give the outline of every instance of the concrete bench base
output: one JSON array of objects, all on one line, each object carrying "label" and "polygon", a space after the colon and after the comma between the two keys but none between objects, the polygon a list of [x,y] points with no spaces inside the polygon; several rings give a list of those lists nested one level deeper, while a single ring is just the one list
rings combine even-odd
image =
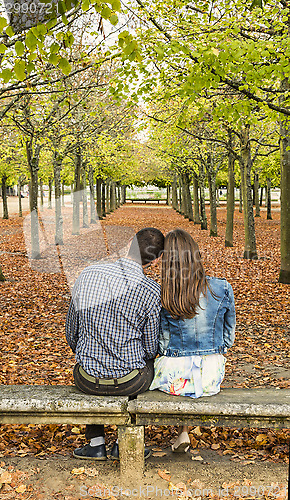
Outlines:
[{"label": "concrete bench base", "polygon": [[0,423],[13,424],[33,423],[42,424],[56,423],[63,424],[118,424],[121,482],[128,485],[129,480],[135,484],[142,481],[144,466],[144,424],[177,425],[186,424],[190,425],[242,427],[257,427],[290,428],[290,390],[262,389],[224,389],[218,395],[196,399],[168,395],[158,391],[147,392],[130,401],[125,397],[92,396],[81,393],[73,386],[41,386],[11,385],[9,386],[0,386]]}]

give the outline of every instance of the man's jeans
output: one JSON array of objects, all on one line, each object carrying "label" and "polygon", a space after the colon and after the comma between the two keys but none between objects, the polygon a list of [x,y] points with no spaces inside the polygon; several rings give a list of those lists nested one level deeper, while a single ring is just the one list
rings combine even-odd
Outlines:
[{"label": "man's jeans", "polygon": [[[139,373],[135,377],[128,381],[123,383],[119,383],[117,378],[114,385],[108,385],[102,384],[102,379],[98,379],[94,382],[92,382],[83,377],[79,370],[80,365],[77,363],[74,368],[73,374],[76,387],[84,393],[89,394],[103,396],[109,395],[112,396],[130,396],[132,397],[148,390],[154,376],[154,360],[147,360],[145,368],[138,369]],[[104,436],[104,425],[88,424],[86,428],[85,434],[87,441],[95,437]]]}]

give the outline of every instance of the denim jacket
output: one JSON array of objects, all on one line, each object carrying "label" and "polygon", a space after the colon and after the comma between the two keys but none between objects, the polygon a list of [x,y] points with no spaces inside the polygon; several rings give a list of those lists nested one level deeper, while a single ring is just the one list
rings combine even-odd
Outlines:
[{"label": "denim jacket", "polygon": [[216,353],[225,353],[233,344],[235,336],[235,323],[236,325],[234,298],[232,287],[225,279],[207,277],[208,283],[215,295],[213,296],[208,289],[206,296],[201,294],[197,313],[192,319],[174,319],[166,309],[162,308],[161,317],[159,347],[159,354],[170,357],[177,356],[204,355]]}]

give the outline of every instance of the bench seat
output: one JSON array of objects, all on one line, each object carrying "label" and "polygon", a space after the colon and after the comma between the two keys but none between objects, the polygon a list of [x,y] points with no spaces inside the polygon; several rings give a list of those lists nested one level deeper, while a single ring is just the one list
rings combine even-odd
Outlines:
[{"label": "bench seat", "polygon": [[150,424],[161,425],[214,425],[236,427],[251,427],[290,428],[290,389],[280,389],[224,389],[218,395],[196,399],[188,397],[168,395],[157,390],[148,392],[138,395],[137,399],[130,401],[128,405],[128,412],[135,415],[137,425],[146,425]]},{"label": "bench seat", "polygon": [[130,423],[131,419],[127,409],[128,403],[128,398],[124,396],[113,397],[107,396],[94,396],[83,394],[74,386],[66,386],[52,385],[48,386],[40,385],[0,385],[0,423],[5,424],[48,424],[52,423],[63,424],[108,424],[126,425]]}]

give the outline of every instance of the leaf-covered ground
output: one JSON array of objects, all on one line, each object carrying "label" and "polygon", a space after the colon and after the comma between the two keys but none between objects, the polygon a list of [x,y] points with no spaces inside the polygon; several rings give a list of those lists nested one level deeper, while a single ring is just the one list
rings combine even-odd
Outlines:
[{"label": "leaf-covered ground", "polygon": [[[140,206],[126,204],[99,224],[88,229],[82,229],[80,237],[72,237],[69,219],[70,209],[64,209],[65,246],[57,254],[53,245],[53,219],[52,210],[43,212],[42,252],[43,258],[31,267],[27,254],[29,232],[26,219],[23,233],[23,220],[16,216],[6,221],[0,220],[0,262],[7,281],[0,284],[0,325],[1,355],[0,384],[73,384],[72,371],[75,359],[65,341],[65,318],[70,299],[70,287],[77,273],[96,258],[104,257],[109,252],[122,251],[135,231],[147,226],[157,227],[165,233],[176,227],[181,227],[191,233],[198,243],[202,252],[207,274],[226,278],[232,284],[235,296],[237,317],[236,343],[229,352],[225,379],[222,387],[274,387],[278,390],[290,386],[289,323],[289,285],[278,284],[279,267],[279,242],[280,232],[279,211],[273,211],[273,220],[267,222],[265,211],[255,221],[259,261],[250,261],[243,259],[243,216],[236,209],[233,248],[224,248],[226,208],[218,208],[218,223],[219,237],[209,238],[209,231],[203,231],[168,207],[144,205]],[[230,454],[234,460],[249,461],[261,460],[286,461],[289,431],[258,430],[250,429],[245,430],[196,428],[191,431],[192,452],[199,454],[199,449],[210,448],[223,455]],[[84,427],[58,426],[4,426],[0,428],[0,457],[34,455],[42,457],[51,454],[67,454],[84,441]],[[147,444],[163,449],[170,444],[176,431],[171,427],[166,428],[148,427],[147,432]],[[155,279],[159,280],[159,266],[155,265],[148,273]],[[111,427],[108,431],[108,441],[114,441],[116,431]]]}]

